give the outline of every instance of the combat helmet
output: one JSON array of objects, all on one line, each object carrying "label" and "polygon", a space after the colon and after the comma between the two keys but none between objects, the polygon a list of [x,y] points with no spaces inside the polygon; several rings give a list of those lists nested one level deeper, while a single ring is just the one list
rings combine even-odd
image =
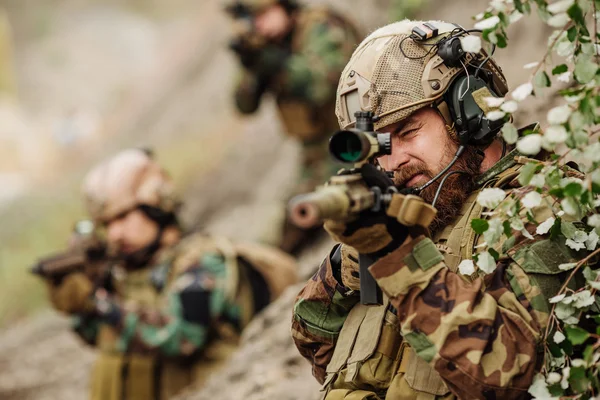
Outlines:
[{"label": "combat helmet", "polygon": [[151,218],[162,224],[165,218],[174,215],[180,203],[176,195],[173,183],[164,169],[154,160],[151,152],[143,149],[129,149],[121,152],[98,165],[90,171],[84,179],[83,192],[87,209],[91,218],[97,223],[104,224],[121,215],[140,207]]},{"label": "combat helmet", "polygon": [[474,30],[466,30],[458,25],[440,21],[418,21],[404,20],[386,26],[373,32],[357,47],[341,76],[337,90],[336,113],[340,126],[344,129],[353,127],[355,123],[354,113],[358,111],[372,111],[377,117],[375,129],[399,122],[423,107],[432,106],[437,108],[449,127],[456,128],[461,143],[487,144],[492,141],[504,121],[490,121],[484,116],[490,110],[485,97],[503,97],[508,91],[506,80],[499,66],[483,49],[476,53],[464,52],[460,39],[472,34]]},{"label": "combat helmet", "polygon": [[273,5],[278,4],[282,5],[286,10],[291,11],[297,8],[298,4],[296,0],[226,0],[224,7],[226,11],[234,17],[236,17],[244,13],[252,15],[257,15],[266,8]]}]

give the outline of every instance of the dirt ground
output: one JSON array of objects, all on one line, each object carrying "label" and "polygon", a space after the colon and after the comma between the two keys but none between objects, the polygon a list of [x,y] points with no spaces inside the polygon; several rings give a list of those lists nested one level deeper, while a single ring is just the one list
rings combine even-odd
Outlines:
[{"label": "dirt ground", "polygon": [[[108,131],[116,135],[131,132],[131,139],[126,143],[150,142],[158,146],[178,138],[185,145],[197,144],[199,157],[218,142],[227,142],[227,148],[219,150],[213,164],[180,175],[186,184],[184,218],[190,227],[233,238],[272,241],[276,234],[274,229],[283,212],[281,205],[293,186],[298,149],[294,143],[280,135],[280,126],[274,119],[272,104],[264,104],[261,114],[248,120],[240,120],[231,110],[228,85],[221,78],[224,73],[234,73],[233,60],[221,46],[226,41],[227,33],[216,0],[203,2],[202,24],[189,23],[190,29],[184,30],[178,47],[169,48],[169,65],[154,71],[156,82],[148,88],[140,78],[138,89],[131,92],[125,104],[107,123]],[[30,320],[22,322],[0,333],[0,398],[7,400],[46,399],[77,400],[86,398],[87,383],[94,352],[80,343],[69,331],[67,320],[49,311]],[[318,386],[310,374],[310,367],[298,355],[289,336],[291,309],[298,286],[288,291],[247,329],[241,349],[222,372],[211,379],[203,390],[191,390],[179,399],[258,399],[306,400],[318,398]],[[498,58],[513,87],[528,78],[522,65],[539,59],[544,47],[546,30],[539,25],[527,26],[523,22],[509,35],[512,39],[508,50],[498,52]],[[470,15],[484,9],[486,0],[433,1],[417,15],[422,18],[451,20],[470,27]],[[310,275],[331,244],[327,239],[304,251],[300,258],[301,272],[304,280]],[[552,96],[547,94],[521,113],[517,121],[523,122],[544,116],[543,112],[552,104]],[[387,18],[369,6],[369,13],[355,13],[369,31]],[[351,13],[364,5],[364,0],[339,0],[336,5]],[[120,143],[106,146],[105,151],[119,147]],[[190,49],[196,50],[190,57]]]}]

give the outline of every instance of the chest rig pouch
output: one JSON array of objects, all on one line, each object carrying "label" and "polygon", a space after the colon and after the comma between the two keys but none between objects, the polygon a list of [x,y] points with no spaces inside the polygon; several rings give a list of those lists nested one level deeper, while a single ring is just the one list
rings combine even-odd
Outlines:
[{"label": "chest rig pouch", "polygon": [[437,372],[417,356],[409,345],[402,338],[395,313],[390,310],[388,299],[380,306],[367,306],[360,304],[352,309],[342,329],[331,361],[328,365],[326,379],[322,389],[324,400],[343,400],[423,399],[424,400],[442,398],[450,393],[448,389]]}]

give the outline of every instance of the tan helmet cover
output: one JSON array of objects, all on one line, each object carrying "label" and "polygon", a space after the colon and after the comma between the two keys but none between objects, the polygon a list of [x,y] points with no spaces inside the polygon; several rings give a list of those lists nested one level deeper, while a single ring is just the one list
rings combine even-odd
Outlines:
[{"label": "tan helmet cover", "polygon": [[[374,125],[377,129],[400,121],[419,109],[432,104],[439,100],[448,89],[453,80],[464,71],[464,67],[448,67],[432,46],[446,37],[460,26],[442,21],[418,21],[404,20],[383,27],[370,34],[356,49],[341,76],[338,87],[336,103],[336,113],[341,128],[345,129],[353,126],[355,121],[354,112],[359,111],[372,111],[381,119]],[[409,38],[413,28],[425,22],[434,25],[438,30],[439,35],[423,42],[417,42]],[[498,94],[503,95],[508,91],[505,78],[496,63],[490,58],[485,66],[493,72],[494,88]],[[466,65],[484,59],[488,55],[483,50],[477,54],[467,53],[464,59]]]},{"label": "tan helmet cover", "polygon": [[153,206],[167,212],[175,212],[179,203],[175,194],[174,186],[170,178],[158,163],[146,152],[140,149],[128,149],[101,163],[91,170],[84,179],[83,192],[87,208],[90,215],[95,221],[106,222],[141,205]]},{"label": "tan helmet cover", "polygon": [[233,1],[227,0],[227,6],[237,3],[243,6],[247,7],[252,14],[257,14],[266,8],[272,5],[279,4],[280,0],[235,0]]}]

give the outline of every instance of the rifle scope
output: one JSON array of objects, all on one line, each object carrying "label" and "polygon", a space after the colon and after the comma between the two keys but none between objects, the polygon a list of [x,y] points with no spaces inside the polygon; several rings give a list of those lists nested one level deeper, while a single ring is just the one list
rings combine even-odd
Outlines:
[{"label": "rifle scope", "polygon": [[356,128],[338,131],[333,134],[329,142],[329,152],[335,159],[343,163],[357,163],[365,161],[371,158],[387,154],[391,154],[391,135],[388,133],[379,133],[374,131],[373,122],[375,118],[372,112],[356,112]]}]

